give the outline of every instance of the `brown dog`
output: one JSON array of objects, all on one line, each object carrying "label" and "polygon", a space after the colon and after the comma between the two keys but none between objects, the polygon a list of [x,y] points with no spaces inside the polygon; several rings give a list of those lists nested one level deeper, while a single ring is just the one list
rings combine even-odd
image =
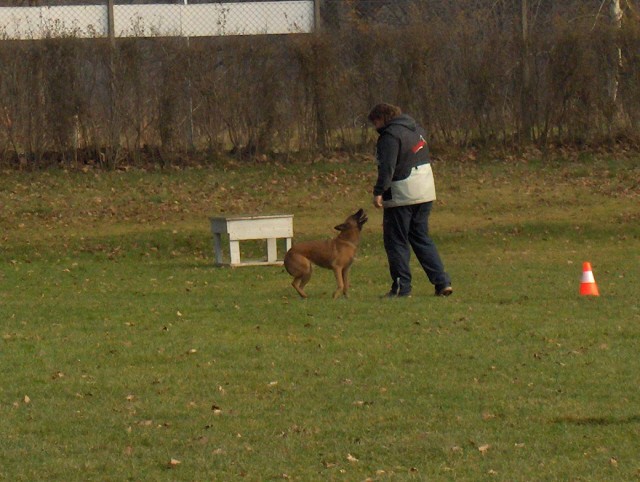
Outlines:
[{"label": "brown dog", "polygon": [[288,273],[294,277],[292,285],[302,298],[307,298],[304,288],[311,278],[313,263],[321,267],[333,270],[337,284],[337,288],[333,294],[334,299],[341,295],[348,296],[349,280],[349,271],[355,257],[360,238],[360,234],[362,227],[368,220],[367,216],[363,209],[359,209],[356,213],[348,217],[344,223],[334,227],[340,232],[337,237],[329,240],[302,242],[295,245],[285,254],[284,265]]}]

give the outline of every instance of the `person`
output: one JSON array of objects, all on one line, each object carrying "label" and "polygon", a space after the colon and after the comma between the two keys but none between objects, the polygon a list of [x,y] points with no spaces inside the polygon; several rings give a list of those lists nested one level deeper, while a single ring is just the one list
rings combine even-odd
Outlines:
[{"label": "person", "polygon": [[400,108],[390,104],[382,103],[374,106],[367,117],[379,134],[376,146],[377,178],[373,191],[373,203],[376,208],[383,208],[383,239],[392,281],[390,290],[384,297],[392,298],[409,296],[412,291],[412,276],[410,268],[410,257],[412,249],[429,280],[435,286],[435,296],[450,296],[453,292],[450,276],[446,271],[435,244],[429,235],[429,217],[436,194],[425,130],[410,116],[402,113]]}]

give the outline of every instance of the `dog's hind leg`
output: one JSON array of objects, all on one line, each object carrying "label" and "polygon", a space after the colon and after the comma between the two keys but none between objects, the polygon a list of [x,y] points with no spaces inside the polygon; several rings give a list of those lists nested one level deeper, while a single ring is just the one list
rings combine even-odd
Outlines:
[{"label": "dog's hind leg", "polygon": [[299,293],[302,298],[307,298],[307,294],[304,292],[304,288],[309,281],[311,277],[311,269],[308,271],[303,273],[299,276],[294,278],[291,284],[295,290]]},{"label": "dog's hind leg", "polygon": [[302,298],[308,298],[304,291],[304,287],[310,280],[312,272],[312,266],[310,261],[302,255],[289,251],[286,255],[284,260],[285,268],[294,278],[291,284],[292,286]]},{"label": "dog's hind leg", "polygon": [[303,268],[302,265],[296,274],[292,283],[293,288],[297,291],[302,298],[307,298],[307,294],[305,293],[304,288],[307,284],[311,278],[312,272],[312,266],[310,262],[305,258],[306,264]]}]

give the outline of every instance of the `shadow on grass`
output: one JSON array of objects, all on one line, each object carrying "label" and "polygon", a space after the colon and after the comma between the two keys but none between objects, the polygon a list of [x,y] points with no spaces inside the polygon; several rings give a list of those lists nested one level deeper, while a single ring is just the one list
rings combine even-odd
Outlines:
[{"label": "shadow on grass", "polygon": [[620,417],[614,417],[610,416],[600,417],[584,417],[570,416],[558,417],[552,420],[553,423],[560,424],[566,424],[582,426],[600,426],[623,425],[636,423],[640,423],[640,415],[630,415],[632,416]]}]

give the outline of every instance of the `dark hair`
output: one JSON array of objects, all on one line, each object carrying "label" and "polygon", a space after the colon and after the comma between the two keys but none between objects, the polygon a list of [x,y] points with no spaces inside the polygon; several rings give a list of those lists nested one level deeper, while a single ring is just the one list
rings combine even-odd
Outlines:
[{"label": "dark hair", "polygon": [[373,122],[375,120],[381,119],[386,126],[389,122],[393,119],[401,115],[402,113],[400,107],[390,104],[384,103],[380,103],[373,107],[368,116],[369,121]]}]

